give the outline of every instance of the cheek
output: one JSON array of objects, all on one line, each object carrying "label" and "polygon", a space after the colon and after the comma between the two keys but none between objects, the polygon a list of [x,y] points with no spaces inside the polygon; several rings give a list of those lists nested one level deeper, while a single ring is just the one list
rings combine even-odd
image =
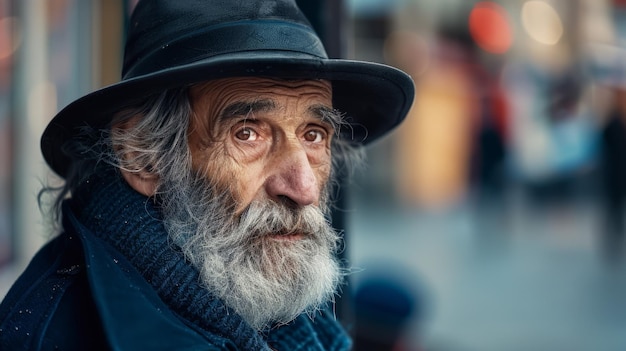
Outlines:
[{"label": "cheek", "polygon": [[327,164],[318,168],[317,171],[318,186],[319,186],[321,191],[322,191],[326,188],[329,183],[330,180],[331,168],[330,164]]},{"label": "cheek", "polygon": [[262,185],[262,180],[263,168],[261,162],[251,163],[244,163],[240,161],[236,154],[233,155],[231,148],[221,143],[216,143],[211,147],[197,151],[192,153],[194,171],[206,179],[219,191],[226,191],[234,200],[237,204],[237,212],[246,207],[255,197]]},{"label": "cheek", "polygon": [[193,171],[201,177],[205,178],[214,188],[220,191],[228,191],[232,193],[231,185],[229,180],[233,180],[233,175],[235,171],[231,165],[232,162],[225,155],[225,149],[222,143],[213,143],[209,146],[192,148],[192,165]]},{"label": "cheek", "polygon": [[313,166],[315,168],[318,180],[322,186],[329,180],[332,169],[332,160],[330,152],[327,150],[323,150],[325,151],[316,153],[314,157],[309,156],[309,161]]}]

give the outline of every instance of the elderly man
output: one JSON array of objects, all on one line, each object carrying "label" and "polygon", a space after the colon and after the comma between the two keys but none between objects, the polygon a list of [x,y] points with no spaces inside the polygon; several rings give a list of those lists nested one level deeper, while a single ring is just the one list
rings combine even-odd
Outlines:
[{"label": "elderly man", "polygon": [[327,58],[319,39],[292,0],[207,1],[193,0],[145,0],[139,3],[131,18],[121,82],[84,96],[66,107],[51,121],[42,138],[42,151],[49,166],[66,180],[63,189],[44,189],[41,195],[56,192],[55,212],[62,222],[62,233],[40,251],[0,305],[0,349],[119,350],[346,350],[351,344],[329,307],[343,274],[335,256],[340,238],[327,221],[334,178],[340,165],[350,165],[359,155],[361,146],[382,136],[400,123],[412,103],[413,83],[406,74],[384,65]]}]

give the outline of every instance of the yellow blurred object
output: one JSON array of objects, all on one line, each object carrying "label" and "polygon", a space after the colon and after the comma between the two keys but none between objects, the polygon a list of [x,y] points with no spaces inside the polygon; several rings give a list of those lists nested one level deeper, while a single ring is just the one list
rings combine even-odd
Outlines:
[{"label": "yellow blurred object", "polygon": [[464,69],[456,63],[434,60],[428,71],[416,80],[416,99],[404,125],[399,131],[396,154],[398,194],[404,202],[430,209],[437,209],[448,206],[458,201],[465,193],[469,177],[471,144],[476,106],[472,83]]}]

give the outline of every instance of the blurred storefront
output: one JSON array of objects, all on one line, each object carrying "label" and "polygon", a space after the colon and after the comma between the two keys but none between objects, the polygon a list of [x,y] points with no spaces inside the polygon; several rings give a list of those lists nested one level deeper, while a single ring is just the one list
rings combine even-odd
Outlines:
[{"label": "blurred storefront", "polygon": [[55,224],[44,220],[39,207],[37,195],[42,186],[59,184],[58,177],[47,170],[39,149],[39,139],[47,123],[58,110],[86,92],[118,80],[121,55],[121,44],[125,15],[132,4],[128,1],[41,0],[0,0],[0,236],[0,290],[3,294],[37,249],[56,232]]}]

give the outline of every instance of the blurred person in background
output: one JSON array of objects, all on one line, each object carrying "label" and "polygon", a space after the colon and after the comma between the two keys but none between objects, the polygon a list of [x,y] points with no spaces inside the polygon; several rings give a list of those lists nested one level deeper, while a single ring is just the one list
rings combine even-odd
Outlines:
[{"label": "blurred person in background", "polygon": [[601,134],[601,164],[603,175],[604,223],[604,233],[603,244],[606,256],[610,260],[619,259],[623,251],[624,239],[624,225],[626,205],[626,87],[618,84],[607,85],[610,92],[610,105]]},{"label": "blurred person in background", "polygon": [[344,272],[335,256],[342,239],[327,220],[332,203],[332,190],[341,167],[350,167],[359,162],[363,146],[388,133],[403,120],[414,98],[413,82],[407,74],[385,65],[327,58],[320,40],[292,0],[235,2],[180,0],[145,0],[138,4],[130,20],[121,81],[76,100],[56,115],[42,136],[41,145],[45,160],[66,181],[62,189],[45,188],[40,196],[56,195],[52,213],[61,220],[61,234],[49,242],[34,258],[0,305],[0,349],[125,350],[159,349],[248,350],[348,350],[352,344],[330,309]]}]

